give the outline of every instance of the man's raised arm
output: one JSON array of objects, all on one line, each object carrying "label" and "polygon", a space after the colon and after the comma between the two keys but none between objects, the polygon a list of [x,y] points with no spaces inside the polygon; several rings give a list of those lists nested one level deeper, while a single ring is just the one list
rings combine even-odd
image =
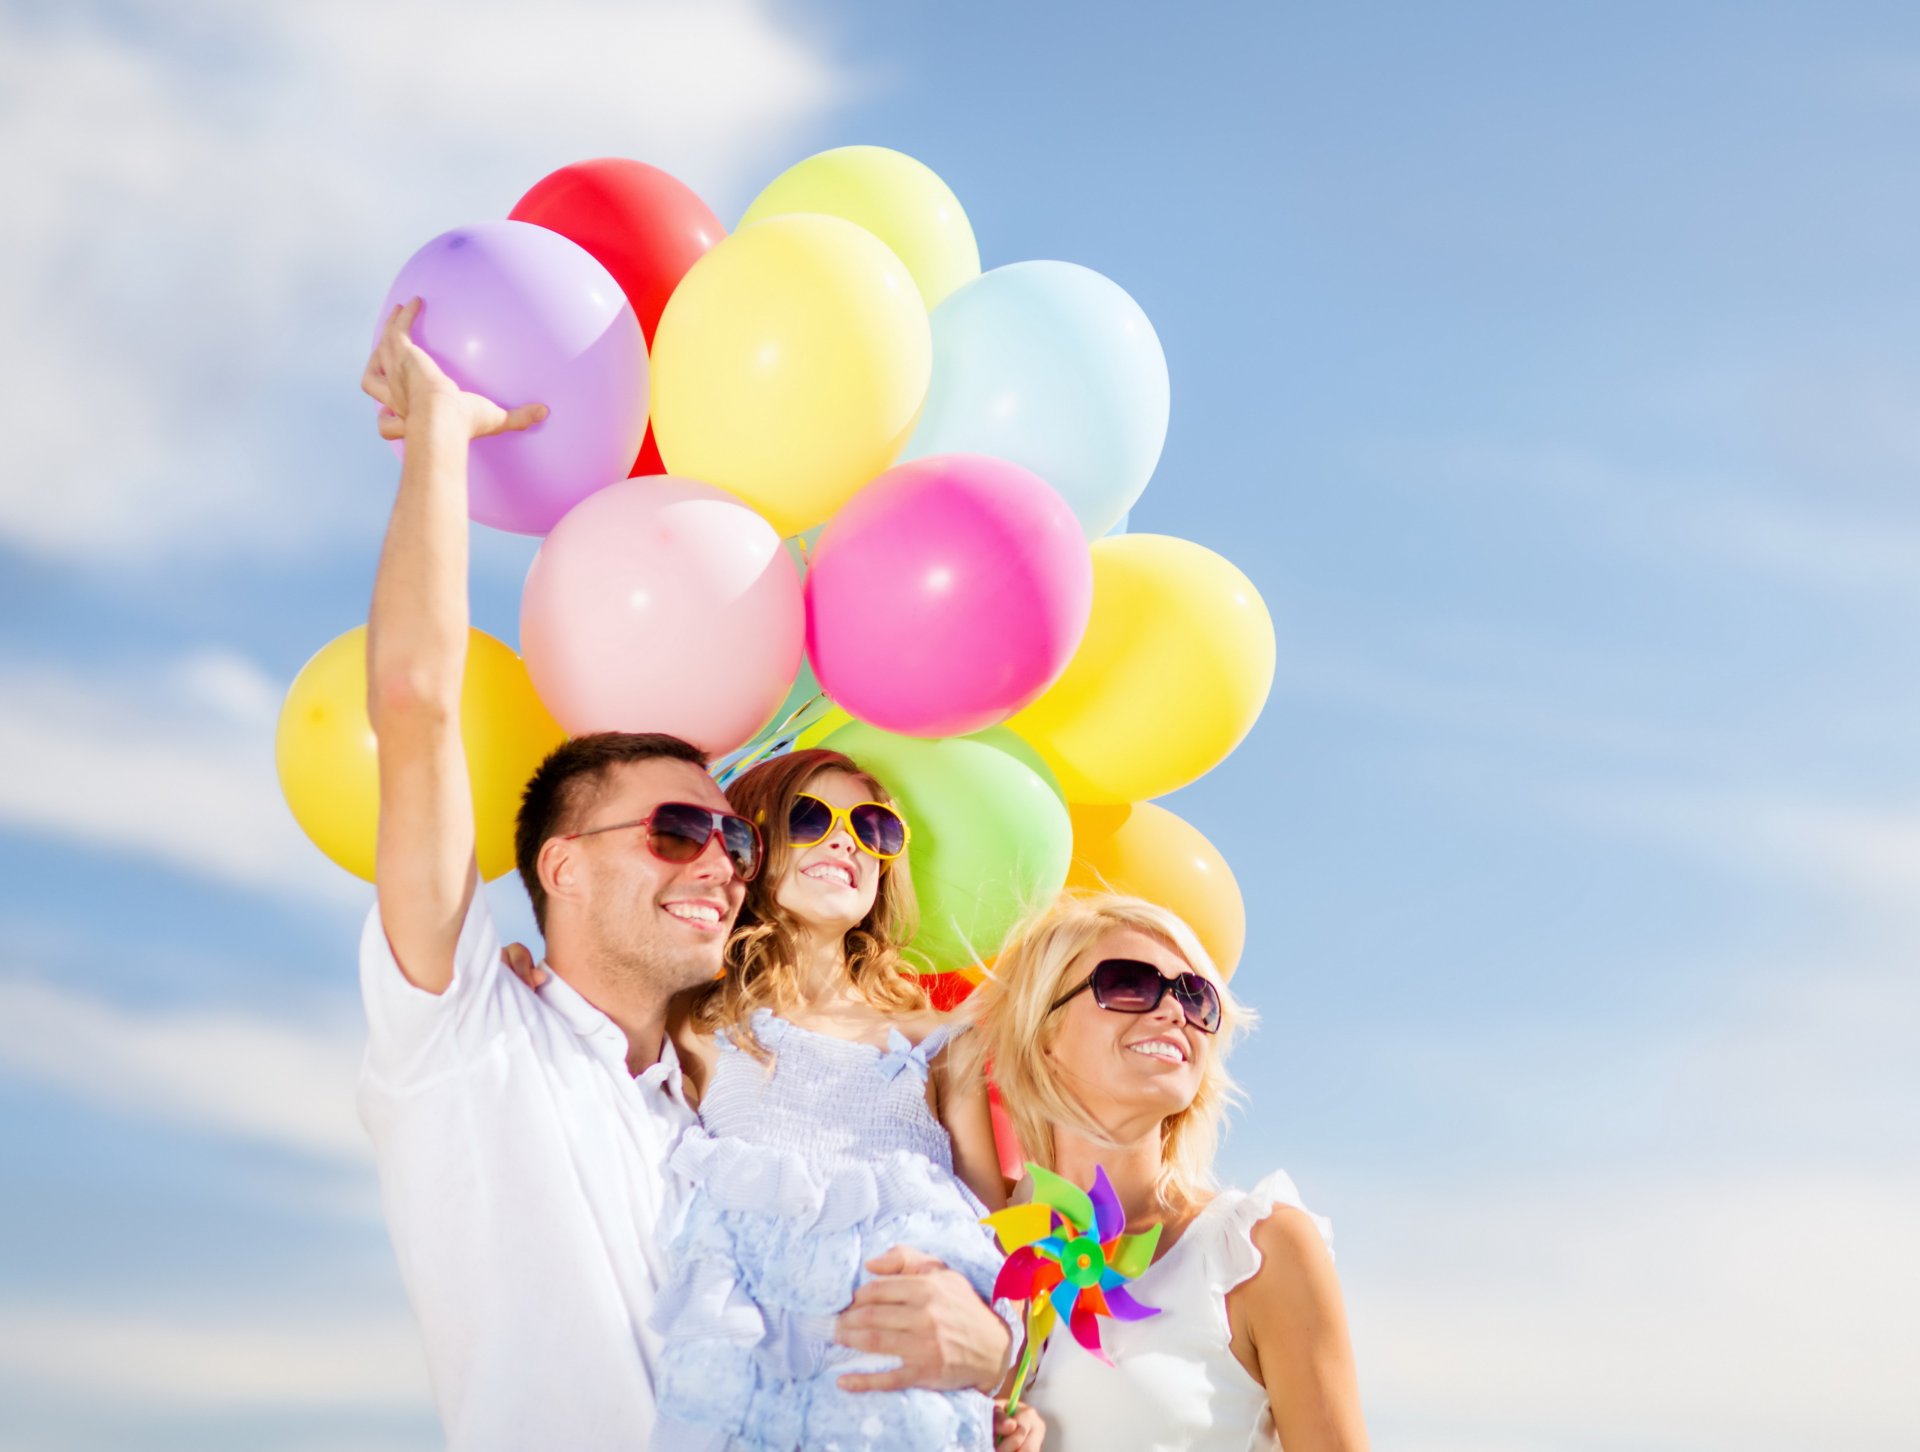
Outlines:
[{"label": "man's raised arm", "polygon": [[380,803],[375,876],[381,920],[401,971],[417,987],[441,994],[452,982],[455,948],[473,888],[476,831],[459,717],[468,638],[468,449],[472,438],[528,427],[547,415],[541,404],[507,410],[459,388],[409,336],[421,304],[417,299],[390,315],[361,384],[382,405],[379,426],[382,437],[407,440],[398,492],[377,571],[368,630],[368,712],[378,743]]}]

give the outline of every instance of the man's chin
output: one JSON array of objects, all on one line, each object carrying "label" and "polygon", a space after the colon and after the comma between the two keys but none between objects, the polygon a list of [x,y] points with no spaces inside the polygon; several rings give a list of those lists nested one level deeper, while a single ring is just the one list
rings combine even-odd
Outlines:
[{"label": "man's chin", "polygon": [[701,943],[675,955],[666,966],[666,974],[672,981],[672,991],[679,992],[705,985],[722,976],[724,964],[724,942],[710,946]]}]

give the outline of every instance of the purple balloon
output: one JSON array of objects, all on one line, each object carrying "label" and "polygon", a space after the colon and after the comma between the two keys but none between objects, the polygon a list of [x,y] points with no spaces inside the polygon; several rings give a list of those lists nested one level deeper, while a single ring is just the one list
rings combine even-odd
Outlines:
[{"label": "purple balloon", "polygon": [[939,455],[893,467],[862,488],[825,527],[807,577],[807,650],[824,693],[856,717],[894,733],[932,738],[968,734],[992,726],[1036,698],[1065,667],[1086,629],[1092,603],[1092,565],[1083,532],[1067,502],[1038,476],[1015,464],[982,455]]},{"label": "purple balloon", "polygon": [[559,234],[528,222],[488,221],[446,232],[425,245],[402,267],[382,306],[375,337],[394,307],[416,296],[424,301],[411,335],[461,387],[508,407],[544,402],[550,417],[527,430],[477,439],[470,454],[470,516],[478,522],[520,534],[543,535],[580,499],[627,476],[647,427],[649,374],[644,338],[632,308],[614,278],[585,250]]}]

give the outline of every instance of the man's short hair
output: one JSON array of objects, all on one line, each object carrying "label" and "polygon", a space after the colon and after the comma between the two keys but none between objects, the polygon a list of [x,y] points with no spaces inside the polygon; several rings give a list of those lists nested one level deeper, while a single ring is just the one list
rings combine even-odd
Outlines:
[{"label": "man's short hair", "polygon": [[577,829],[600,794],[610,769],[621,764],[657,759],[679,760],[704,768],[709,760],[699,748],[677,737],[660,733],[601,732],[569,739],[549,754],[526,784],[516,822],[516,862],[538,926],[545,933],[546,893],[539,879],[538,856],[548,838]]}]

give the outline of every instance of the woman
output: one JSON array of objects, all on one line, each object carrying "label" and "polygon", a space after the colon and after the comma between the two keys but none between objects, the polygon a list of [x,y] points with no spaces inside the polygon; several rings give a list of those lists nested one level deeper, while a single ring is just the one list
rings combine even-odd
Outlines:
[{"label": "woman", "polygon": [[1025,924],[1003,950],[975,1000],[980,1032],[963,1041],[964,1072],[980,1073],[987,1058],[1026,1156],[1085,1188],[1103,1165],[1134,1233],[1161,1227],[1155,1260],[1127,1289],[1160,1314],[1138,1321],[1101,1320],[1101,1341],[1115,1365],[1103,1365],[1058,1327],[1041,1356],[1028,1397],[1045,1419],[1053,1452],[1109,1452],[1115,1448],[1234,1452],[1281,1447],[1287,1452],[1355,1452],[1366,1447],[1347,1324],[1322,1222],[1307,1214],[1285,1173],[1274,1172],[1248,1192],[1215,1190],[1211,1170],[1222,1113],[1235,1092],[1223,1062],[1232,1037],[1249,1023],[1190,928],[1174,914],[1137,898],[1102,895],[1065,898]]}]

